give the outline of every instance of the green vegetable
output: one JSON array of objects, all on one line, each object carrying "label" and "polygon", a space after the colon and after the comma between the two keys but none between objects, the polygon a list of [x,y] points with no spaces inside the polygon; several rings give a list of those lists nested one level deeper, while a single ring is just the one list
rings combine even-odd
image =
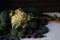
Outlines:
[{"label": "green vegetable", "polygon": [[48,23],[47,19],[46,19],[42,17],[39,18],[40,22],[40,25],[44,25]]},{"label": "green vegetable", "polygon": [[18,37],[18,29],[14,29],[16,28],[12,29],[11,28],[11,33],[13,36]]},{"label": "green vegetable", "polygon": [[35,29],[37,28],[37,23],[35,22],[30,22],[29,24],[29,28],[34,30]]},{"label": "green vegetable", "polygon": [[12,24],[12,29],[15,28],[17,29],[21,24],[21,23],[18,19],[16,22]]},{"label": "green vegetable", "polygon": [[18,37],[22,38],[25,37],[25,33],[28,31],[26,29],[22,29],[24,30],[18,32]]},{"label": "green vegetable", "polygon": [[9,16],[12,17],[14,13],[13,14],[13,10],[10,10]]}]

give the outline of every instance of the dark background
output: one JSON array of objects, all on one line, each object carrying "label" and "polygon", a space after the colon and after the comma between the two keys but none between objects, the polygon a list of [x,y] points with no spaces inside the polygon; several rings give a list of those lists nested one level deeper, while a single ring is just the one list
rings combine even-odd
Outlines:
[{"label": "dark background", "polygon": [[21,7],[33,7],[37,8],[42,12],[57,12],[55,11],[60,12],[60,0],[0,0],[0,10],[3,11],[1,10],[6,10],[15,9]]}]

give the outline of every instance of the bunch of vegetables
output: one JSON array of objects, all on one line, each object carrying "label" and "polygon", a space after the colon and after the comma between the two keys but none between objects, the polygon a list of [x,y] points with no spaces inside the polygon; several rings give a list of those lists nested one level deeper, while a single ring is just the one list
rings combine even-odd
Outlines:
[{"label": "bunch of vegetables", "polygon": [[[10,20],[9,18],[10,22],[11,26],[10,25],[11,29],[10,27],[10,33],[14,36],[21,38],[32,38],[30,37],[35,38],[39,38],[44,37],[43,33],[44,34],[48,32],[48,28],[44,26],[48,23],[48,19],[47,21],[43,16],[43,14],[39,12],[36,8],[20,8],[15,10],[10,10],[8,14],[10,18]],[[2,21],[2,23],[3,23],[3,22]],[[5,27],[6,27],[6,26],[5,25]],[[8,26],[8,28],[9,28],[9,27]]]},{"label": "bunch of vegetables", "polygon": [[[20,8],[16,10],[15,9],[14,14],[15,15],[11,16],[11,19],[12,29],[11,33],[16,36],[22,38],[28,38],[32,37],[35,38],[39,37],[43,37],[43,35],[41,35],[47,32],[48,32],[48,28],[47,28],[43,25],[47,24],[48,21],[44,18],[43,19],[43,15],[40,13],[34,8],[26,8],[22,9]],[[13,12],[11,13],[12,15],[13,13]]]}]

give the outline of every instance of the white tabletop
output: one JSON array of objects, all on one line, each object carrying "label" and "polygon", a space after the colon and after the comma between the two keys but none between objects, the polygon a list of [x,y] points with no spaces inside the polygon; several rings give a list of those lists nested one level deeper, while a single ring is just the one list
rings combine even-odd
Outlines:
[{"label": "white tabletop", "polygon": [[55,23],[51,22],[49,22],[48,25],[46,25],[49,29],[50,31],[46,34],[45,34],[47,37],[34,39],[35,38],[26,39],[28,38],[22,39],[20,40],[60,40],[60,24]]}]

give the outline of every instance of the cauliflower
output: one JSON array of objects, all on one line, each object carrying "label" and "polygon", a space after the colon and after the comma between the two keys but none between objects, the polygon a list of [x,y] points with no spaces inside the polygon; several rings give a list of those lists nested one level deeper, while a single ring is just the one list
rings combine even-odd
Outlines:
[{"label": "cauliflower", "polygon": [[28,20],[32,18],[29,17],[31,17],[30,13],[29,15],[23,11],[19,9],[18,9],[14,11],[14,14],[11,18],[12,29],[14,26],[14,25],[18,25],[15,27],[18,28],[20,26],[25,26]]},{"label": "cauliflower", "polygon": [[27,14],[24,12],[18,9],[16,10],[15,11],[14,16],[11,17],[11,22],[14,23],[18,20],[22,21],[23,22],[24,21],[25,23]]}]

